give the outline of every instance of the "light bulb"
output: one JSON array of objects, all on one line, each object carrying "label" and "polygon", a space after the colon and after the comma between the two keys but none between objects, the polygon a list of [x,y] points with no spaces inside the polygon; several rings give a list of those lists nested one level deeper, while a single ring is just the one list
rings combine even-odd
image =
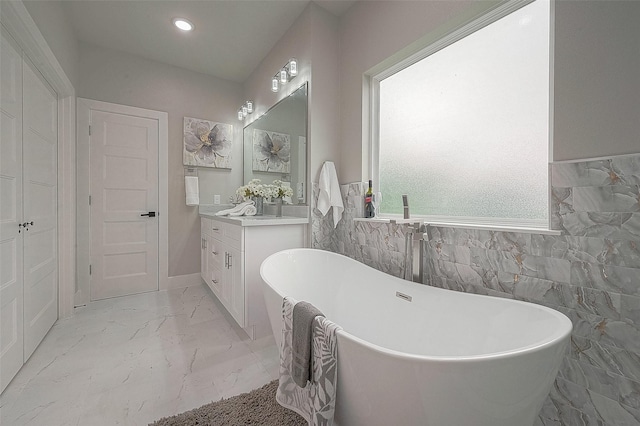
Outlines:
[{"label": "light bulb", "polygon": [[248,100],[246,103],[247,111],[249,114],[253,113],[253,102],[252,100]]},{"label": "light bulb", "polygon": [[271,91],[274,92],[278,92],[279,88],[279,81],[277,77],[275,75],[272,80]]},{"label": "light bulb", "polygon": [[239,120],[243,120],[244,117],[241,109],[239,110],[238,111],[238,118]]},{"label": "light bulb", "polygon": [[176,27],[185,32],[192,31],[195,27],[191,22],[183,18],[174,18],[173,23]]},{"label": "light bulb", "polygon": [[247,107],[243,105],[241,109],[243,117],[246,117],[248,112],[247,109]]},{"label": "light bulb", "polygon": [[288,75],[286,69],[281,69],[279,73],[280,78],[279,79],[281,84],[286,84],[288,80]]},{"label": "light bulb", "polygon": [[289,74],[293,77],[297,76],[298,72],[298,66],[296,58],[291,58],[289,62]]}]

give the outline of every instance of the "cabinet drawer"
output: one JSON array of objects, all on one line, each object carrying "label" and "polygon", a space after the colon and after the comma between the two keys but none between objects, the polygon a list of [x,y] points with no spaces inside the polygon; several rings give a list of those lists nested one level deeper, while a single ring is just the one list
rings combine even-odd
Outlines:
[{"label": "cabinet drawer", "polygon": [[213,267],[215,268],[212,268],[208,277],[207,284],[211,289],[216,296],[221,300],[222,296],[223,276],[221,269]]},{"label": "cabinet drawer", "polygon": [[210,220],[209,230],[209,234],[215,237],[220,238],[224,235],[224,232],[225,224],[221,222],[213,220]]},{"label": "cabinet drawer", "polygon": [[210,219],[209,231],[209,235],[219,240],[224,244],[230,247],[240,249],[242,252],[242,241],[243,229],[241,225],[236,225],[213,219]]},{"label": "cabinet drawer", "polygon": [[201,217],[201,233],[207,235],[211,235],[211,219],[207,218]]},{"label": "cabinet drawer", "polygon": [[222,268],[223,264],[222,265],[222,260],[224,256],[224,249],[223,245],[221,241],[215,238],[209,238],[209,245],[208,249],[209,253],[209,261],[213,267],[218,268]]}]

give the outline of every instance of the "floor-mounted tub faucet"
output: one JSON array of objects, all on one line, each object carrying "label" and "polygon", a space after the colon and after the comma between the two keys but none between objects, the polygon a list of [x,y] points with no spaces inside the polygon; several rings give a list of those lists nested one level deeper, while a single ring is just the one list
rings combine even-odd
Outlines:
[{"label": "floor-mounted tub faucet", "polygon": [[408,201],[408,197],[405,193],[405,195],[402,195],[403,205],[404,219],[409,219],[410,217],[409,206]]},{"label": "floor-mounted tub faucet", "polygon": [[426,226],[419,222],[410,224],[407,224],[407,230],[405,236],[405,252],[403,278],[407,280],[422,283],[424,276],[423,265],[424,247],[423,249],[424,239],[423,234]]}]

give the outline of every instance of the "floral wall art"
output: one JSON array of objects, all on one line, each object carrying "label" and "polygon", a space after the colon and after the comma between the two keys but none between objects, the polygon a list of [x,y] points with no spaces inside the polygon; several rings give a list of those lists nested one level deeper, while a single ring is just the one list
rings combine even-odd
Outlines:
[{"label": "floral wall art", "polygon": [[291,148],[290,139],[290,135],[281,133],[255,129],[253,135],[253,163],[252,167],[253,171],[265,172],[290,173],[290,152]]},{"label": "floral wall art", "polygon": [[229,124],[219,123],[211,121],[188,117],[184,117],[184,142],[183,161],[184,165],[231,169],[231,160],[232,144],[233,126]]}]

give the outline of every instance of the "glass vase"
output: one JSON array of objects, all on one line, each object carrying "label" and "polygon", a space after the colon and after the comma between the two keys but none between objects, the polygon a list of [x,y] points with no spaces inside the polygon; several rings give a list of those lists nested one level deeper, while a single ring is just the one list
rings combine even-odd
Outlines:
[{"label": "glass vase", "polygon": [[280,197],[277,197],[275,201],[276,209],[276,217],[282,217],[283,201],[284,200]]},{"label": "glass vase", "polygon": [[255,196],[251,197],[255,204],[256,210],[256,216],[262,216],[263,214],[263,206],[264,198],[259,196]]}]

